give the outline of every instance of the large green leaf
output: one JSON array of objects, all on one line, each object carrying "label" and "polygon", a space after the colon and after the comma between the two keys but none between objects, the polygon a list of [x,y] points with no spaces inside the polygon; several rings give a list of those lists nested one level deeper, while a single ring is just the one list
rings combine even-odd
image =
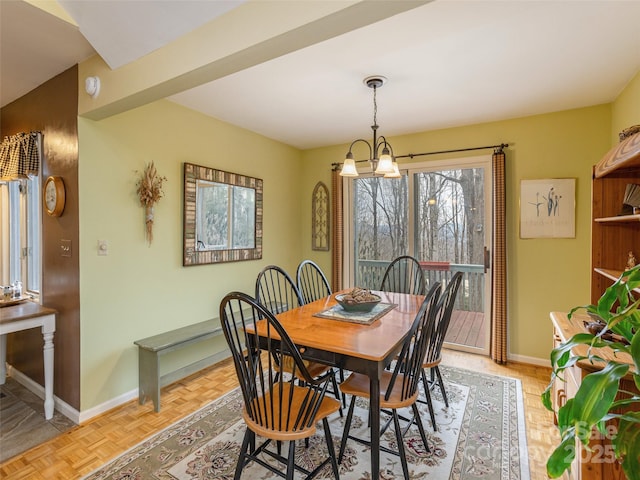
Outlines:
[{"label": "large green leaf", "polygon": [[574,434],[568,434],[550,456],[547,461],[547,472],[550,478],[558,478],[570,467],[575,457],[576,451],[576,443]]},{"label": "large green leaf", "polygon": [[618,433],[612,438],[612,443],[616,456],[622,459],[622,466],[628,480],[640,480],[640,468],[637,467],[640,465],[640,412],[629,412],[620,418],[618,425]]},{"label": "large green leaf", "polygon": [[553,386],[554,380],[553,376],[551,381],[542,394],[541,397],[542,402],[545,408],[550,411],[553,411],[553,406],[551,398],[551,394]]},{"label": "large green leaf", "polygon": [[559,408],[556,416],[559,430],[563,439],[568,432],[575,432],[575,423],[574,406],[575,398],[568,398],[564,405]]},{"label": "large green leaf", "polygon": [[635,367],[636,373],[640,373],[640,334],[636,334],[631,343],[630,349],[630,353],[632,357]]},{"label": "large green leaf", "polygon": [[604,416],[608,414],[619,388],[619,381],[628,371],[629,365],[611,362],[600,371],[590,373],[583,378],[574,398],[573,415],[573,423],[576,427],[576,434],[583,444],[587,444],[590,438],[592,429],[595,424],[601,421]]}]

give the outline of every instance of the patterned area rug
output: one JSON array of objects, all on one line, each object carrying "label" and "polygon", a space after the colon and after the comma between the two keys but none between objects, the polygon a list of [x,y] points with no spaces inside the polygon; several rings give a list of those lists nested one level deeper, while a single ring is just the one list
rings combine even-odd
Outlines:
[{"label": "patterned area rug", "polygon": [[[425,451],[415,424],[404,437],[411,479],[437,479],[530,480],[520,380],[441,366],[450,406],[445,408],[438,386],[432,390],[438,432],[433,431],[426,405],[419,404],[428,438],[430,451]],[[86,477],[86,480],[116,479],[121,480],[155,479],[170,480],[232,480],[245,427],[241,418],[242,400],[240,390],[236,389],[140,444]],[[339,466],[341,480],[370,480],[370,449],[350,439],[343,461]],[[309,470],[327,456],[321,425],[306,449],[301,441],[296,453],[296,462]],[[400,457],[382,452],[380,458],[381,480],[403,479]],[[351,433],[368,439],[366,401],[357,402]],[[253,462],[243,470],[242,478],[265,479],[280,478]],[[330,421],[335,447],[339,449],[344,419],[337,414]],[[397,451],[393,430],[387,430],[380,441]],[[316,478],[334,478],[328,465]]]}]

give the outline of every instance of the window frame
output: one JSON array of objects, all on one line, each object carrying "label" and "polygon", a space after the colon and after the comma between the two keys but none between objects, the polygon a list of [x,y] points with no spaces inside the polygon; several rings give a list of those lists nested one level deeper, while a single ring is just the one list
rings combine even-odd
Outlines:
[{"label": "window frame", "polygon": [[42,233],[41,182],[40,175],[23,178],[0,181],[0,196],[2,200],[2,207],[0,211],[0,223],[3,232],[1,240],[0,255],[2,259],[3,268],[0,272],[0,284],[9,285],[21,280],[23,287],[23,294],[29,294],[35,298],[40,296],[42,281]]}]

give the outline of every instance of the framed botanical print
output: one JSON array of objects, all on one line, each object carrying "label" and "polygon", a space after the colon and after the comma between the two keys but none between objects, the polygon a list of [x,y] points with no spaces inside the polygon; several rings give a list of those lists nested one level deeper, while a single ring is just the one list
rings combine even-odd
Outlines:
[{"label": "framed botanical print", "polygon": [[520,238],[575,238],[575,178],[553,178],[549,179],[521,180],[520,189]]}]

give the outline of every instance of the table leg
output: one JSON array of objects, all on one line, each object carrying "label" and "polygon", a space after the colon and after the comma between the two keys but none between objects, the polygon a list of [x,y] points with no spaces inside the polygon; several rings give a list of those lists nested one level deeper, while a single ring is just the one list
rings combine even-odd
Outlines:
[{"label": "table leg", "polygon": [[0,385],[5,384],[6,378],[6,341],[7,335],[0,335]]},{"label": "table leg", "polygon": [[380,434],[380,382],[378,377],[375,373],[370,376],[370,398],[371,420],[371,480],[379,480]]},{"label": "table leg", "polygon": [[45,401],[44,404],[45,417],[48,421],[53,417],[54,407],[53,389],[54,367],[54,351],[53,340],[54,332],[43,332],[44,344],[43,350],[44,364]]}]

